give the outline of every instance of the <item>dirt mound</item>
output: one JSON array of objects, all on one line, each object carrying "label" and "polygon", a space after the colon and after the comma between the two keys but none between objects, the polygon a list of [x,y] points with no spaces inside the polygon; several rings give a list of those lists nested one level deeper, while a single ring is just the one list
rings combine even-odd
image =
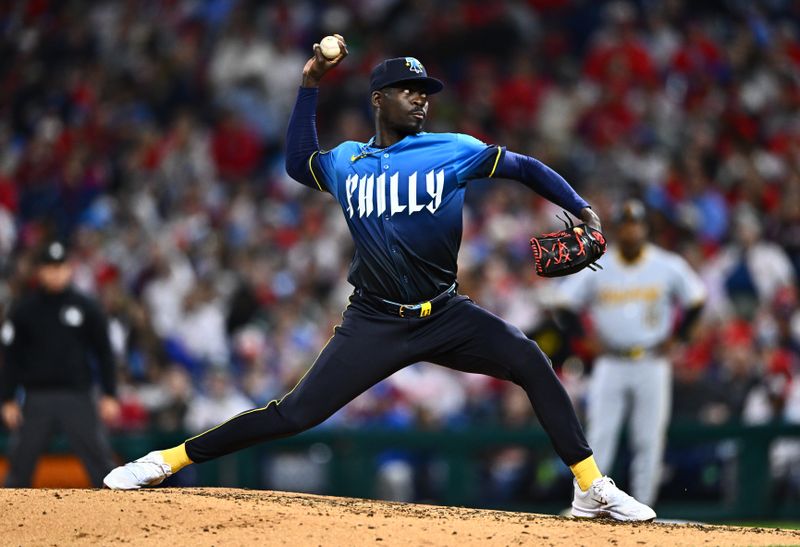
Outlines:
[{"label": "dirt mound", "polygon": [[103,490],[0,490],[0,537],[4,545],[55,545],[123,543],[137,545],[231,545],[352,546],[356,545],[415,546],[541,545],[564,546],[611,544],[617,546],[670,545],[671,547],[713,545],[800,545],[800,533],[782,530],[686,525],[652,524],[623,525],[610,522],[584,521],[530,514],[405,504],[273,492],[225,489],[165,489],[130,492],[115,492]]}]

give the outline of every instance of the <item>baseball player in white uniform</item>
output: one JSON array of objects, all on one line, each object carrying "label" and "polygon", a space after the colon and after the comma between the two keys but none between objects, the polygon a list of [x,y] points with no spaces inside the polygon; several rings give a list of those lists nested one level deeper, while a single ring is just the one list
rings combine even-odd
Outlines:
[{"label": "baseball player in white uniform", "polygon": [[[681,256],[647,242],[646,210],[640,201],[630,200],[624,203],[618,216],[617,242],[599,262],[604,269],[594,272],[586,270],[566,278],[558,287],[556,301],[558,306],[577,313],[587,311],[593,324],[594,332],[601,349],[590,380],[588,398],[588,439],[600,469],[612,469],[622,425],[629,420],[630,445],[633,455],[631,470],[632,494],[648,506],[654,503],[660,481],[661,466],[671,406],[672,370],[665,349],[673,338],[685,338],[698,317],[705,298],[705,290],[701,280]],[[682,319],[676,328],[676,307],[682,310]]]}]

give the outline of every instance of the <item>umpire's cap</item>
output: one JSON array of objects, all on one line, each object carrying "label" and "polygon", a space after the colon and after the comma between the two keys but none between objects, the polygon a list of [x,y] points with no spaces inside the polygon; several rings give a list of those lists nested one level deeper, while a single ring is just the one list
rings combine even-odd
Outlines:
[{"label": "umpire's cap", "polygon": [[616,223],[631,222],[646,223],[646,209],[643,203],[637,199],[629,199],[623,202],[615,217]]},{"label": "umpire's cap", "polygon": [[371,73],[370,82],[370,93],[384,88],[407,82],[418,82],[422,84],[424,90],[428,95],[440,92],[444,86],[440,80],[428,76],[425,68],[420,61],[413,57],[399,57],[385,60],[376,66]]},{"label": "umpire's cap", "polygon": [[46,243],[39,252],[37,258],[37,265],[53,265],[66,263],[67,257],[67,250],[65,245],[62,241],[54,240]]}]

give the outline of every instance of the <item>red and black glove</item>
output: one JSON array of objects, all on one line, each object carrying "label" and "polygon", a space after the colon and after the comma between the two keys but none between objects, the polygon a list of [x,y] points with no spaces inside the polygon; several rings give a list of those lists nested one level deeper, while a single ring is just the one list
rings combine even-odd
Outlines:
[{"label": "red and black glove", "polygon": [[606,242],[602,233],[598,230],[591,228],[585,223],[576,226],[567,214],[566,229],[532,238],[531,242],[537,275],[544,277],[558,277],[568,275],[579,271],[587,267],[593,270],[601,267],[595,262],[606,252]]}]

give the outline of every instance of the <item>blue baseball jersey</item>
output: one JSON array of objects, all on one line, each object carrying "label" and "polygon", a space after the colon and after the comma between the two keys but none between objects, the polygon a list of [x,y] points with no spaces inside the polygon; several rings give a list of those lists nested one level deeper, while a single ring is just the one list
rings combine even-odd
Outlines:
[{"label": "blue baseball jersey", "polygon": [[347,280],[356,287],[379,297],[402,303],[414,303],[427,300],[448,289],[456,280],[458,255],[462,232],[462,212],[466,182],[471,179],[491,177],[505,149],[486,144],[470,136],[462,134],[422,132],[405,138],[387,148],[378,148],[369,143],[347,141],[330,151],[316,152],[308,159],[311,173],[318,188],[332,194],[340,204],[355,244],[355,253]]}]

